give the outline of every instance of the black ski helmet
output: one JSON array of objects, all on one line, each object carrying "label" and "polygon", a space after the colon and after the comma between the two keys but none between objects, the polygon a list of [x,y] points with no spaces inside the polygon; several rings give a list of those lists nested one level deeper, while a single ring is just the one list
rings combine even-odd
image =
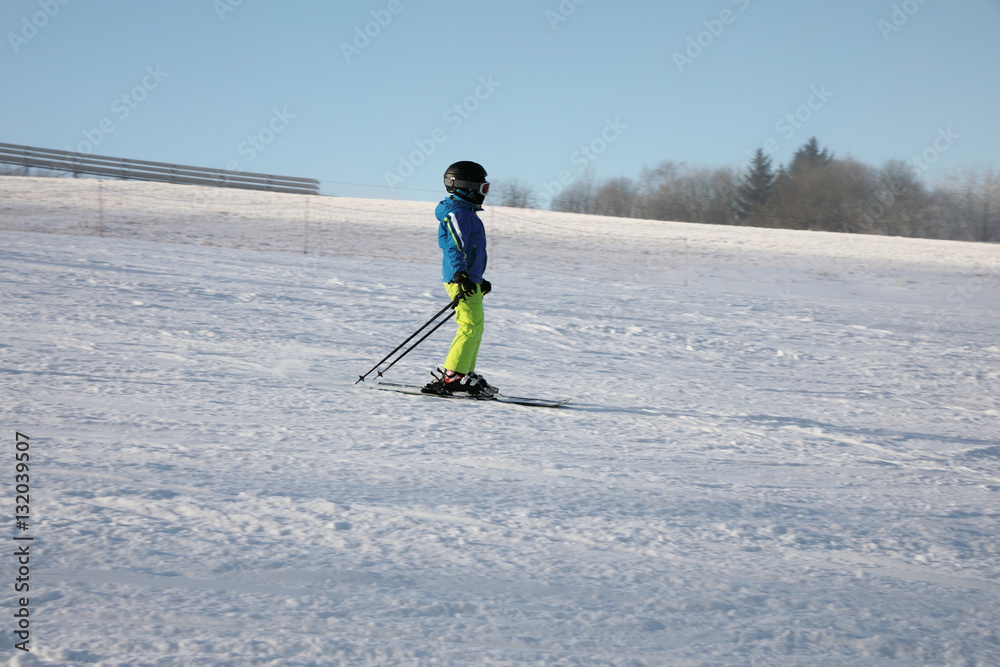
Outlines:
[{"label": "black ski helmet", "polygon": [[489,189],[486,170],[478,163],[470,161],[459,161],[448,167],[444,174],[444,185],[449,193],[456,194],[461,198],[479,205],[482,204]]}]

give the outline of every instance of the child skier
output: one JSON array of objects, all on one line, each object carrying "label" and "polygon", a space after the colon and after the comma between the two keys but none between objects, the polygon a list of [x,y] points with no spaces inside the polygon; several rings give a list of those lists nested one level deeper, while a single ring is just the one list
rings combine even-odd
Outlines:
[{"label": "child skier", "polygon": [[486,170],[476,162],[461,161],[450,165],[444,175],[444,184],[450,196],[439,203],[436,209],[436,216],[439,222],[438,243],[443,253],[442,281],[450,297],[459,300],[455,308],[455,315],[458,328],[439,376],[423,388],[424,393],[465,392],[475,396],[496,394],[496,389],[488,384],[475,370],[477,357],[484,329],[483,296],[491,291],[491,283],[482,278],[487,262],[485,229],[477,214],[489,190]]}]

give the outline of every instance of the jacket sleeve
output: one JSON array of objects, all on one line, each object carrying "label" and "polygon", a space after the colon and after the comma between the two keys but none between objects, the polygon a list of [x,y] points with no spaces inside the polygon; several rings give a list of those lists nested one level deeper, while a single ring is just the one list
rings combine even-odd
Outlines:
[{"label": "jacket sleeve", "polygon": [[468,272],[468,267],[467,245],[471,237],[472,229],[472,216],[463,210],[456,210],[449,213],[442,222],[447,234],[445,252],[452,270],[452,275],[459,272]]}]

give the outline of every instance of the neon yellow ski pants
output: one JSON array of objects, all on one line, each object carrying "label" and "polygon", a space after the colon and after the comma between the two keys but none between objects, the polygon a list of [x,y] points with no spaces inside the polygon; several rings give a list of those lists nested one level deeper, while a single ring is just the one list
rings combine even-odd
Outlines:
[{"label": "neon yellow ski pants", "polygon": [[[475,370],[476,362],[484,330],[483,294],[477,285],[476,294],[468,296],[459,302],[455,309],[455,320],[459,326],[444,364],[445,369],[467,374]],[[460,287],[454,283],[444,283],[451,300],[456,297]]]}]

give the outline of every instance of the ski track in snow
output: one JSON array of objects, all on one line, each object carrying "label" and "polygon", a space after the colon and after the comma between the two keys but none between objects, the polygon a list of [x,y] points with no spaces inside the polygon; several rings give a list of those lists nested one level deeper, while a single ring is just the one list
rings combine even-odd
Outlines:
[{"label": "ski track in snow", "polygon": [[[1000,665],[1000,346],[999,248],[984,245],[636,222],[630,234],[672,254],[682,233],[689,247],[690,285],[610,281],[649,274],[649,257],[607,252],[604,266],[575,269],[580,257],[602,258],[601,234],[572,232],[580,217],[527,212],[515,238],[497,228],[496,256],[480,370],[505,392],[528,396],[573,395],[573,402],[558,411],[374,392],[353,380],[443,305],[433,218],[425,231],[427,259],[399,262],[365,255],[364,233],[340,244],[337,256],[255,251],[251,224],[236,247],[201,246],[189,228],[168,240],[79,236],[71,200],[60,203],[62,226],[25,232],[21,206],[44,204],[46,179],[2,179],[0,205],[0,411],[8,443],[16,430],[32,437],[32,655],[13,650],[11,614],[1,626],[0,659],[12,665]],[[450,334],[439,332],[388,373],[387,379],[419,383],[443,358]],[[4,609],[13,610],[14,559],[3,559]],[[417,203],[351,201],[374,215]],[[159,196],[167,186],[133,183],[114,186]],[[975,278],[977,288],[958,304],[953,290]],[[390,252],[392,226],[377,229]],[[593,229],[633,223],[596,219]],[[547,251],[555,271],[538,271]],[[534,259],[519,267],[519,249]]]}]

